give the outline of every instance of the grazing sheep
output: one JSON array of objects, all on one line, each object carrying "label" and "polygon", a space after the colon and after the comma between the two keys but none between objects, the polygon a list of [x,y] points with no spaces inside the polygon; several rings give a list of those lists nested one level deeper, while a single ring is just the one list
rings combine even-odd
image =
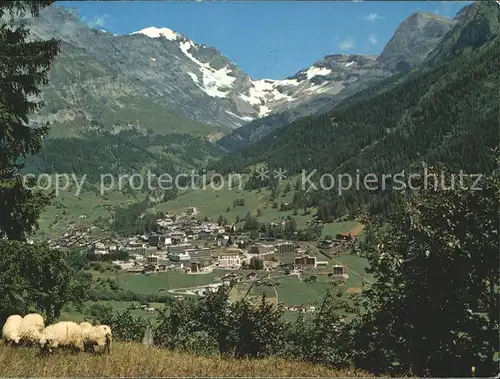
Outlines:
[{"label": "grazing sheep", "polygon": [[22,316],[18,315],[10,315],[7,319],[2,329],[2,338],[7,345],[16,345],[20,342],[19,329],[22,320]]},{"label": "grazing sheep", "polygon": [[92,347],[95,352],[95,346],[99,346],[99,351],[103,346],[104,348],[103,352],[111,353],[112,332],[110,327],[106,325],[98,325],[86,330],[84,335],[85,343],[86,347]]},{"label": "grazing sheep", "polygon": [[43,330],[41,338],[39,342],[42,353],[51,353],[54,348],[63,347],[67,347],[79,352],[84,351],[84,340],[82,328],[77,323],[68,321],[62,321],[48,326]]},{"label": "grazing sheep", "polygon": [[36,313],[31,313],[24,316],[20,324],[19,329],[19,335],[21,344],[28,346],[31,346],[35,344],[40,340],[42,331],[44,330],[45,325],[44,320],[42,316]]},{"label": "grazing sheep", "polygon": [[86,335],[87,335],[89,330],[92,329],[93,326],[88,322],[83,322],[79,324],[79,325],[82,330],[84,339],[84,351],[87,352],[93,350],[93,348],[92,344],[88,343],[86,340]]}]

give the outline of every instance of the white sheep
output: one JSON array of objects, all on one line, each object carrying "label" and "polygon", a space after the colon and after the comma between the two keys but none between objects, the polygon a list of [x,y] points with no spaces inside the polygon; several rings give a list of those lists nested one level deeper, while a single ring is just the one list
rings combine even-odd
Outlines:
[{"label": "white sheep", "polygon": [[84,343],[83,330],[77,323],[68,321],[62,321],[55,324],[47,326],[43,331],[39,343],[42,352],[52,352],[53,348],[64,347],[71,348],[79,352],[84,351]]},{"label": "white sheep", "polygon": [[82,330],[82,331],[84,338],[84,351],[90,351],[93,347],[91,344],[87,343],[86,342],[86,335],[88,332],[93,326],[88,322],[81,322],[79,325]]},{"label": "white sheep", "polygon": [[110,326],[105,325],[97,325],[84,331],[84,339],[86,347],[92,347],[95,352],[95,346],[99,346],[99,350],[104,347],[104,352],[108,351],[108,355],[111,351],[112,334]]},{"label": "white sheep", "polygon": [[2,329],[2,338],[7,345],[16,345],[20,342],[19,329],[22,320],[22,316],[18,315],[10,315],[7,319]]},{"label": "white sheep", "polygon": [[82,322],[78,325],[84,330],[87,330],[93,327],[92,326],[89,322]]},{"label": "white sheep", "polygon": [[35,313],[31,313],[24,316],[20,324],[19,329],[19,335],[21,344],[31,346],[35,344],[40,340],[42,331],[44,330],[45,325],[43,317],[39,314]]}]

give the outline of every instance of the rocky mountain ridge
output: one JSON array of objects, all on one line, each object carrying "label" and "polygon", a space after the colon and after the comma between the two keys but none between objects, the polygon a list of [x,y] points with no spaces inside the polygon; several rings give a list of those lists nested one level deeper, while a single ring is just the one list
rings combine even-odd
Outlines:
[{"label": "rocky mountain ridge", "polygon": [[[57,6],[53,6],[43,11],[39,19],[27,19],[33,38],[59,38],[62,42],[61,52],[52,69],[49,87],[44,92],[49,112],[38,117],[42,120],[50,120],[56,122],[55,135],[80,134],[83,126],[94,120],[110,130],[133,128],[152,129],[163,134],[178,132],[206,134],[211,139],[215,139],[252,121],[260,124],[268,116],[288,121],[309,114],[325,111],[342,99],[390,75],[392,71],[374,56],[352,55],[333,55],[327,56],[305,69],[283,80],[254,80],[215,48],[194,42],[187,37],[167,28],[150,27],[127,35],[118,35],[90,28],[70,10]],[[68,122],[78,125],[66,128]]]},{"label": "rocky mountain ridge", "polygon": [[[69,131],[56,127],[55,134],[79,134],[82,127],[93,120],[102,124],[108,129],[127,128],[136,125],[144,129],[152,129],[163,134],[182,131],[189,133],[200,130],[211,136],[224,134],[255,119],[306,103],[308,99],[322,98],[327,93],[341,90],[345,85],[338,82],[338,74],[326,65],[316,64],[292,77],[281,80],[254,80],[213,47],[197,43],[182,35],[167,28],[150,27],[127,35],[118,35],[90,28],[75,14],[69,10],[58,6],[53,6],[41,12],[41,18],[27,18],[32,38],[56,38],[61,40],[61,51],[52,68],[49,86],[43,91],[47,106],[44,114],[37,117],[40,121],[50,120],[58,124],[77,123],[78,127],[71,126]],[[343,78],[348,82],[354,78]]]},{"label": "rocky mountain ridge", "polygon": [[213,47],[196,43],[187,37],[168,28],[150,27],[125,35],[120,35],[90,28],[71,10],[55,5],[43,11],[39,19],[28,19],[29,27],[34,38],[59,38],[62,42],[61,53],[52,67],[49,87],[44,91],[47,107],[44,114],[37,116],[42,121],[54,121],[53,136],[79,135],[92,123],[107,130],[149,129],[161,134],[184,133],[206,136],[228,150],[236,150],[258,139],[279,127],[304,116],[325,112],[348,97],[401,71],[405,71],[423,61],[429,52],[453,26],[457,22],[426,13],[417,13],[402,22],[380,56],[334,54],[326,56],[310,66],[283,80],[253,79],[234,63]]},{"label": "rocky mountain ridge", "polygon": [[315,69],[319,72],[329,74],[313,77],[310,81],[324,86],[323,92],[313,94],[299,101],[279,107],[270,115],[253,121],[235,130],[219,140],[219,144],[229,151],[236,151],[258,140],[277,129],[304,116],[326,112],[333,107],[353,95],[396,74],[407,72],[424,61],[429,53],[454,26],[456,21],[425,12],[418,12],[411,15],[401,23],[379,56],[353,55],[330,55],[315,63],[310,69],[299,72],[293,77],[306,78],[308,70]]}]

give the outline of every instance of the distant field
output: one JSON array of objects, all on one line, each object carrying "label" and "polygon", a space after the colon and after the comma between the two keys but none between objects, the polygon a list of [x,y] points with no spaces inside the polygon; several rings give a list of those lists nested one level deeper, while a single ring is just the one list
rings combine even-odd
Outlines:
[{"label": "distant field", "polygon": [[356,221],[343,221],[341,222],[336,222],[328,224],[325,224],[322,235],[323,237],[326,235],[331,235],[335,238],[336,235],[342,233],[347,233],[353,230],[357,231],[361,228],[361,224]]},{"label": "distant field", "polygon": [[158,291],[165,288],[165,290],[200,286],[215,283],[215,278],[220,278],[228,273],[228,271],[220,270],[214,270],[213,272],[204,274],[188,274],[177,272],[168,272],[156,273],[148,275],[138,274],[131,274],[124,271],[120,272],[108,272],[102,273],[93,272],[93,276],[113,279],[117,280],[119,286],[125,290],[129,290],[136,293],[143,294],[162,294]]},{"label": "distant field", "polygon": [[368,267],[368,263],[366,259],[348,253],[338,255],[340,256],[334,260],[348,267],[349,278],[346,285],[350,288],[358,288],[362,286],[362,281],[372,282],[373,280],[372,275],[365,272],[365,268]]},{"label": "distant field", "polygon": [[72,309],[73,310],[63,310],[59,318],[59,321],[73,321],[78,323],[82,322],[86,320],[86,316],[83,314],[76,311]]},{"label": "distant field", "polygon": [[331,288],[331,284],[325,282],[307,283],[300,282],[296,275],[279,279],[281,284],[278,288],[278,300],[286,305],[307,305],[312,303],[322,301],[326,291]]},{"label": "distant field", "polygon": [[[125,310],[129,307],[133,305],[139,304],[139,302],[125,301],[89,301],[85,302],[84,306],[89,307],[95,304],[99,304],[111,307],[115,311],[119,311],[121,312]],[[59,319],[61,321],[71,321],[80,322],[88,320],[92,317],[86,316],[70,307],[70,310],[63,310]],[[157,315],[157,311],[151,313],[141,309],[136,309],[131,311],[131,314],[135,317],[141,317],[147,319],[154,319]],[[156,310],[164,308],[166,304],[160,303],[148,303],[151,308],[152,306]]]},{"label": "distant field", "polygon": [[[264,294],[266,295],[266,300],[271,303],[277,304],[277,300],[275,292],[273,288],[269,287],[259,287],[253,286],[247,298],[257,300]],[[234,302],[240,299],[244,298],[247,292],[250,287],[251,283],[240,283],[234,286],[230,293],[229,299]]]},{"label": "distant field", "polygon": [[[291,211],[282,211],[271,207],[270,190],[250,191],[240,191],[236,188],[217,191],[208,186],[206,190],[189,191],[181,194],[175,199],[158,205],[156,211],[183,212],[189,207],[197,207],[199,217],[208,217],[214,221],[221,215],[233,223],[238,215],[242,220],[248,212],[256,217],[258,208],[262,213],[257,219],[262,222],[278,222],[290,215],[296,219],[299,227],[305,227],[307,221],[312,220],[313,208],[310,215],[303,215],[303,210],[299,208],[297,216]],[[103,196],[90,191],[85,191],[78,196],[74,196],[75,187],[58,196],[42,215],[40,221],[41,231],[38,236],[42,238],[60,237],[70,223],[91,225],[98,219],[109,220],[112,214],[112,207],[126,205],[139,200],[132,196],[110,191]],[[188,275],[178,272],[172,272],[147,275],[130,274],[124,271],[118,272],[91,272],[96,280],[98,277],[116,280],[120,288],[139,294],[148,295],[166,294],[169,289],[203,286],[217,282],[216,278],[224,276],[228,271],[221,270],[206,274]],[[271,302],[282,302],[287,305],[297,305],[321,302],[327,289],[331,287],[329,277],[319,275],[317,283],[301,283],[296,276],[276,278],[281,284],[277,289],[278,299],[273,288],[257,287],[252,290],[251,297],[259,296],[264,292]],[[346,294],[360,292],[364,276],[367,282],[372,278],[364,272],[366,260],[343,252],[332,264],[340,263],[348,266],[350,276],[348,281]],[[355,234],[362,231],[362,225],[355,221],[342,221],[324,225],[323,236],[351,232]],[[83,321],[83,316],[73,309],[68,309],[62,313],[61,319]],[[232,299],[241,298],[248,287],[248,283],[240,283],[231,294]],[[107,301],[102,303],[110,306],[116,310],[124,310],[133,302],[115,302]],[[282,203],[291,202],[293,197],[293,190],[284,197],[281,193],[276,199],[278,206]],[[141,310],[134,310],[132,315],[150,318],[156,315]],[[322,260],[327,260],[313,245],[306,250]],[[292,264],[295,253],[279,256],[279,260]],[[244,198],[245,206],[233,206],[234,200]],[[287,312],[287,318],[295,317],[296,312]]]}]

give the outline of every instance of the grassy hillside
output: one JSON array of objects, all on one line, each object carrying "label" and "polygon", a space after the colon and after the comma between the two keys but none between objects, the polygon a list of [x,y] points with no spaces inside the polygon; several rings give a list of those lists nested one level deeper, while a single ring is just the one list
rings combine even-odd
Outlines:
[{"label": "grassy hillside", "polygon": [[52,202],[49,206],[44,209],[40,216],[39,223],[39,229],[36,236],[41,239],[48,239],[60,236],[65,233],[67,226],[73,224],[91,226],[100,220],[110,220],[113,214],[113,209],[118,206],[122,206],[139,201],[132,195],[124,194],[118,191],[111,191],[102,196],[97,192],[85,190],[77,196],[75,194],[76,189],[74,185],[73,187],[59,194]]},{"label": "grassy hillside", "polygon": [[280,359],[271,358],[259,360],[227,360],[216,357],[210,358],[175,352],[134,343],[122,343],[114,342],[111,355],[96,355],[86,354],[74,355],[60,351],[55,352],[53,356],[41,358],[37,354],[37,350],[20,348],[16,349],[0,345],[0,377],[7,377],[212,377],[352,377],[365,377],[369,375],[354,370],[338,371],[329,369],[323,366],[285,361]]},{"label": "grassy hillside", "polygon": [[[273,199],[271,190],[266,188],[251,191],[241,190],[236,187],[232,189],[226,188],[219,190],[215,190],[209,186],[204,190],[186,191],[178,194],[176,198],[158,205],[158,210],[162,211],[177,212],[185,211],[189,207],[196,207],[200,213],[200,217],[207,217],[215,222],[220,214],[230,222],[234,222],[238,216],[242,220],[249,211],[255,217],[259,209],[261,215],[257,217],[259,222],[278,222],[290,216],[296,219],[298,227],[305,227],[307,222],[312,220],[313,216],[313,212],[306,215],[303,213],[303,209],[298,209],[295,215],[293,209],[284,210],[280,210],[280,205],[286,203],[292,204],[295,192],[292,190],[286,193],[284,191],[285,184],[282,183],[277,197]],[[336,220],[336,222],[324,224],[323,235],[335,235],[339,233],[346,233],[360,224],[354,220],[345,221],[341,220]],[[244,205],[233,205],[237,199],[244,199]],[[272,207],[275,201],[277,208]]]}]

